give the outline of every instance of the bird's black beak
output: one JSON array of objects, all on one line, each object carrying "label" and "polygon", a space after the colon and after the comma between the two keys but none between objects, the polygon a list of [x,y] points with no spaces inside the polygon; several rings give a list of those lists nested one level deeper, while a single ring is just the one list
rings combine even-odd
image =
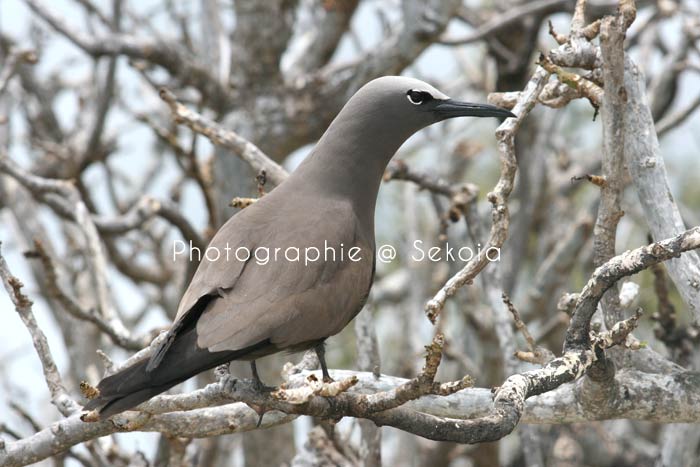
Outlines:
[{"label": "bird's black beak", "polygon": [[516,115],[509,111],[489,104],[477,104],[457,101],[452,99],[448,99],[440,102],[433,108],[440,120],[443,120],[458,117],[470,116],[479,117],[501,117],[505,118],[512,117],[516,117]]}]

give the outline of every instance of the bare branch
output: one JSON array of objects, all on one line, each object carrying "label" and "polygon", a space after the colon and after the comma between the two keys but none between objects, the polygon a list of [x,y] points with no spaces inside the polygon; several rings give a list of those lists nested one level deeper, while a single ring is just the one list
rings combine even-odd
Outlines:
[{"label": "bare branch", "polygon": [[[594,266],[600,266],[615,255],[615,242],[618,222],[624,214],[621,209],[625,139],[624,124],[625,100],[627,95],[624,84],[624,31],[621,17],[608,16],[602,22],[600,38],[603,63],[603,79],[605,91],[602,102],[603,137],[602,174],[605,181],[600,190],[600,203],[594,230],[593,244]],[[606,325],[611,326],[623,318],[617,289],[614,285],[612,290],[604,296],[602,301]]]},{"label": "bare branch", "polygon": [[565,341],[565,348],[569,349],[582,348],[587,348],[590,341],[590,320],[595,312],[598,303],[605,292],[623,277],[629,276],[660,262],[679,257],[681,253],[700,248],[700,226],[688,230],[672,238],[661,241],[626,252],[611,259],[596,269],[592,276],[578,297],[570,326]]},{"label": "bare branch", "polygon": [[700,94],[697,96],[684,107],[676,112],[673,113],[666,116],[655,125],[658,137],[662,137],[667,133],[680,125],[700,107]]},{"label": "bare branch", "polygon": [[[624,79],[627,98],[624,113],[624,121],[626,134],[624,155],[626,164],[632,183],[638,196],[650,231],[655,241],[677,235],[685,230],[685,225],[670,189],[663,157],[660,151],[652,117],[645,95],[645,77],[631,59],[626,58]],[[689,308],[695,322],[700,323],[700,256],[693,252],[680,258],[669,261],[666,265],[668,272],[683,300]]]},{"label": "bare branch", "polygon": [[74,30],[59,17],[54,14],[39,0],[25,0],[29,7],[40,17],[56,31],[61,34],[86,53],[94,57],[125,55],[133,59],[145,60],[163,67],[175,76],[180,78],[184,84],[191,84],[198,88],[216,107],[223,108],[229,106],[229,94],[225,88],[221,86],[217,78],[209,73],[209,70],[194,57],[187,53],[186,49],[168,43],[135,37],[131,35],[113,32],[97,37],[88,37],[81,32]]},{"label": "bare branch", "polygon": [[597,109],[601,106],[603,91],[594,83],[573,72],[568,71],[555,64],[545,55],[541,55],[538,63],[549,72],[556,75],[560,81],[568,86],[572,87],[582,96],[588,99],[593,107]]},{"label": "bare branch", "polygon": [[111,322],[98,313],[93,309],[86,310],[68,293],[60,285],[58,276],[52,260],[41,242],[35,238],[34,243],[35,251],[26,253],[25,256],[31,257],[36,256],[41,262],[45,272],[47,284],[49,288],[48,293],[56,299],[63,307],[69,313],[76,318],[94,323],[99,329],[111,338],[114,343],[129,350],[139,350],[149,343],[152,339],[147,336],[135,338],[131,334],[126,328],[118,326],[114,326]]},{"label": "bare branch", "polygon": [[[324,4],[313,3],[311,8],[323,11],[321,19],[313,18],[310,30],[303,32],[300,39],[305,43],[305,47],[300,51],[290,67],[291,75],[302,76],[315,70],[327,64],[350,25],[350,21],[358,5],[359,0],[343,0]],[[311,10],[310,15],[318,12]]]},{"label": "bare branch", "polygon": [[553,12],[565,8],[570,4],[570,0],[538,0],[519,5],[515,8],[511,8],[502,13],[495,15],[486,22],[464,37],[454,38],[443,38],[439,42],[445,45],[463,45],[479,41],[492,34],[503,29],[527,16]]},{"label": "bare branch", "polygon": [[431,321],[435,322],[447,299],[455,294],[457,290],[472,280],[488,263],[487,251],[491,248],[500,248],[506,240],[509,222],[509,216],[507,202],[513,186],[517,165],[515,157],[514,137],[522,122],[535,105],[538,97],[549,76],[548,72],[539,66],[519,98],[513,111],[518,117],[506,119],[496,131],[499,149],[501,153],[501,172],[499,180],[493,191],[487,196],[492,205],[492,225],[487,244],[475,258],[468,262],[457,274],[452,277],[426,305],[426,314]]},{"label": "bare branch", "polygon": [[537,346],[535,340],[530,333],[526,325],[523,321],[519,313],[505,292],[502,295],[503,300],[512,316],[516,327],[522,334],[527,344],[528,351],[515,351],[515,357],[526,362],[538,364],[544,364],[554,358],[553,352]]},{"label": "bare branch", "polygon": [[11,273],[0,250],[0,277],[7,292],[15,306],[17,312],[30,334],[36,351],[41,363],[47,385],[51,394],[51,401],[63,415],[67,416],[75,413],[81,409],[78,405],[68,394],[64,386],[49,347],[46,337],[39,327],[32,311],[32,301],[21,292],[22,282]]},{"label": "bare branch", "polygon": [[12,50],[9,55],[5,59],[0,75],[0,96],[2,95],[18,68],[22,63],[35,64],[37,61],[36,53],[32,50],[25,49],[23,50]]},{"label": "bare branch", "polygon": [[245,161],[257,172],[264,170],[272,183],[277,186],[288,176],[287,172],[252,143],[246,140],[233,131],[223,129],[220,125],[189,109],[179,102],[171,92],[163,88],[160,92],[160,96],[169,106],[174,118],[177,123],[184,124],[194,131],[203,135],[209,139],[215,144],[220,145],[228,149]]}]

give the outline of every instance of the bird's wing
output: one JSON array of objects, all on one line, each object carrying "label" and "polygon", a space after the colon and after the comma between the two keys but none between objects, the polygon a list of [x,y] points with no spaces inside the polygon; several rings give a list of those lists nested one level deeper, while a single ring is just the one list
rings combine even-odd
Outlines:
[{"label": "bird's wing", "polygon": [[[263,253],[246,261],[233,285],[219,290],[219,294],[209,303],[196,324],[198,346],[212,351],[237,350],[266,340],[279,349],[288,349],[325,338],[338,332],[351,320],[364,304],[372,280],[374,249],[373,239],[363,233],[351,207],[341,202],[326,202],[314,212],[290,209],[265,231],[258,231],[255,248]],[[208,284],[216,284],[216,279],[202,276]],[[350,256],[353,247],[359,248],[352,260]],[[320,254],[319,259],[311,261],[316,255],[317,250]],[[266,256],[270,260],[264,264]]]},{"label": "bird's wing", "polygon": [[254,243],[260,232],[268,227],[265,218],[252,206],[231,217],[217,232],[207,247],[207,251],[199,252],[202,259],[191,281],[180,302],[175,320],[175,324],[181,321],[195,306],[203,297],[212,296],[220,296],[224,290],[230,289],[235,284],[247,262],[237,260],[236,252],[241,253],[237,256],[244,259],[242,247],[249,251],[254,247]]},{"label": "bird's wing", "polygon": [[[209,255],[204,256],[180,303],[176,319],[171,329],[172,339],[188,317],[199,315],[196,325],[198,346],[211,351],[241,349],[267,340],[280,349],[327,337],[340,331],[360,309],[369,290],[373,273],[374,241],[372,234],[363,232],[352,207],[346,202],[327,200],[319,203],[297,199],[286,203],[274,191],[256,203],[235,215],[220,229],[209,244]],[[321,253],[321,259],[304,263],[305,249],[314,247]],[[348,256],[353,247],[360,248],[360,261],[353,261]],[[165,345],[153,360],[152,367],[156,367],[169,346]],[[300,261],[294,261],[294,249],[286,256],[288,247],[298,247]],[[239,248],[246,248],[252,254],[245,262],[245,252],[235,253]],[[276,248],[280,248],[277,260],[272,260]],[[271,259],[264,265],[265,252],[269,253]],[[330,253],[329,247],[336,254],[334,259]],[[313,204],[315,211],[307,210]],[[257,258],[256,251],[262,252]]]},{"label": "bird's wing", "polygon": [[165,338],[154,351],[146,368],[149,373],[158,368],[177,338],[186,328],[190,328],[206,307],[215,300],[224,296],[224,292],[232,288],[240,276],[246,265],[246,261],[230,260],[236,257],[236,251],[241,248],[252,249],[255,240],[263,230],[268,229],[269,217],[265,215],[265,203],[260,202],[261,207],[246,209],[231,217],[217,232],[205,251],[191,252],[191,256],[200,256],[202,259],[180,302],[176,317]]}]

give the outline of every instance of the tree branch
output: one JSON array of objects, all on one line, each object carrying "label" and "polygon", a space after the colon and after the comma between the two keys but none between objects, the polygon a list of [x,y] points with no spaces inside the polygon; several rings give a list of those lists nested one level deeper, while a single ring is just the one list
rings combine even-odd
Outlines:
[{"label": "tree branch", "polygon": [[680,257],[681,253],[700,248],[700,225],[669,239],[664,240],[626,252],[611,259],[601,266],[597,268],[577,299],[576,305],[565,341],[565,349],[577,349],[588,348],[590,344],[590,320],[596,310],[598,303],[605,292],[623,277],[629,276],[658,263]]},{"label": "tree branch", "polygon": [[0,278],[22,321],[32,337],[33,344],[41,363],[45,379],[51,395],[51,401],[63,415],[68,416],[73,414],[80,410],[79,406],[68,394],[64,386],[49,347],[46,337],[39,327],[34,316],[32,309],[33,302],[25,295],[21,291],[23,284],[18,278],[12,275],[1,251],[0,252]]},{"label": "tree branch", "polygon": [[203,135],[211,140],[213,144],[222,146],[232,151],[251,166],[256,172],[265,171],[269,180],[275,185],[279,185],[288,175],[284,169],[266,155],[256,146],[233,131],[224,129],[218,124],[189,109],[179,102],[171,92],[164,88],[160,92],[160,96],[168,105],[176,122],[185,125],[195,132]]},{"label": "tree branch", "polygon": [[451,278],[444,285],[426,305],[426,314],[431,321],[435,322],[447,299],[455,294],[457,290],[472,280],[489,262],[487,255],[491,248],[500,248],[507,238],[509,221],[507,202],[513,186],[517,165],[515,154],[514,138],[522,122],[536,104],[538,96],[549,77],[549,73],[539,66],[519,97],[513,111],[518,118],[508,118],[499,127],[496,132],[501,158],[501,170],[500,177],[493,191],[487,195],[492,205],[492,224],[488,240],[484,248],[456,274]]}]

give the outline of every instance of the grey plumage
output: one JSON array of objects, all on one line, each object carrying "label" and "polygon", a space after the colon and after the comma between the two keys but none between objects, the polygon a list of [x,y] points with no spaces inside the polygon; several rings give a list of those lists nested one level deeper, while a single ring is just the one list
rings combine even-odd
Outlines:
[{"label": "grey plumage", "polygon": [[[176,318],[166,339],[151,359],[102,380],[98,386],[101,396],[88,402],[85,409],[98,409],[104,418],[132,407],[200,372],[232,360],[253,360],[283,350],[297,351],[312,348],[322,351],[324,339],[340,332],[361,309],[368,295],[374,273],[374,210],[382,175],[393,154],[415,132],[435,122],[458,116],[513,116],[510,112],[491,106],[455,102],[423,81],[403,77],[383,77],[368,83],[349,100],[308,157],[287,180],[256,203],[235,215],[224,224],[209,245],[230,256],[216,261],[202,261],[180,303]],[[332,248],[336,256],[305,264],[283,258],[262,265],[252,257],[246,261],[236,261],[235,251],[254,251],[258,248],[285,250],[295,246],[301,253],[312,246],[323,252]],[[359,248],[359,260],[340,259],[340,251],[348,252],[353,247]],[[321,353],[324,376],[328,373]]]}]

